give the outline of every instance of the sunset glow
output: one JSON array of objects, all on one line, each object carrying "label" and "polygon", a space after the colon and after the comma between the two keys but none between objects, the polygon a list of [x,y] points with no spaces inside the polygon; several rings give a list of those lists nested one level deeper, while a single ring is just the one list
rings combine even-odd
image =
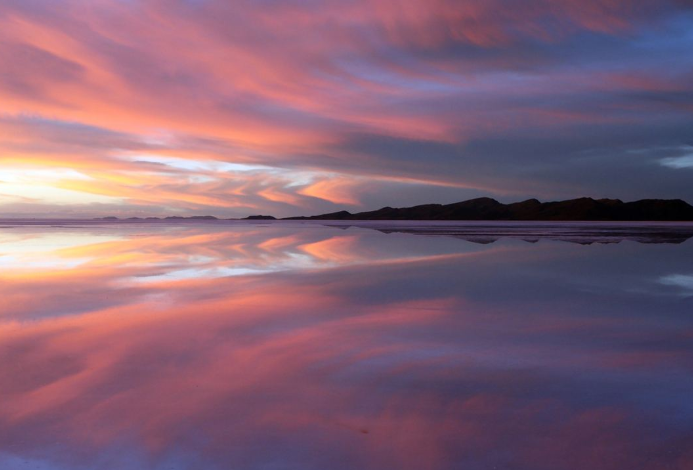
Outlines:
[{"label": "sunset glow", "polygon": [[263,212],[283,216],[431,202],[446,203],[484,194],[506,200],[528,197],[562,198],[586,195],[634,199],[647,187],[647,197],[692,198],[689,131],[693,126],[693,5],[682,0],[561,0],[478,0],[235,1],[205,0],[5,0],[0,3],[0,216],[56,216],[210,214],[228,218]]},{"label": "sunset glow", "polygon": [[692,470],[693,458],[693,0],[0,0],[0,470]]}]

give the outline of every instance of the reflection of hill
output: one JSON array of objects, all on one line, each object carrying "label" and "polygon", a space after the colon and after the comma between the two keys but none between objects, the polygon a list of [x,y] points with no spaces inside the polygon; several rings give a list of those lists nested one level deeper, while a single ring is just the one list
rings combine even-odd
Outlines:
[{"label": "reflection of hill", "polygon": [[577,224],[545,225],[514,225],[506,224],[484,225],[423,225],[397,225],[367,224],[353,224],[360,227],[372,228],[384,233],[408,233],[420,235],[453,237],[480,244],[490,244],[502,238],[508,238],[519,239],[529,243],[535,243],[542,239],[556,240],[586,245],[593,244],[600,244],[619,243],[626,240],[641,243],[656,243],[678,244],[682,243],[693,237],[693,224],[681,225],[639,225],[635,224],[621,225],[585,225]]}]

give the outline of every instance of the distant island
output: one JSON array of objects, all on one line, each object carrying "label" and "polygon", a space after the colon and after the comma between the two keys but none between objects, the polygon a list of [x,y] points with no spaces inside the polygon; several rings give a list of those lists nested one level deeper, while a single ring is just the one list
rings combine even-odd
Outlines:
[{"label": "distant island", "polygon": [[187,217],[179,216],[169,216],[164,218],[152,217],[148,217],[144,219],[139,217],[130,217],[126,219],[119,219],[118,217],[112,216],[103,217],[99,218],[95,218],[94,220],[105,221],[116,221],[127,220],[131,221],[146,220],[206,220],[221,220],[216,217],[209,215],[203,216],[191,216]]},{"label": "distant island", "polygon": [[164,218],[154,217],[148,217],[144,218],[138,217],[131,217],[123,219],[113,216],[101,217],[92,219],[96,221],[115,221],[119,222],[130,221],[202,221],[233,220],[277,220],[276,218],[270,215],[253,215],[240,219],[220,219],[214,216],[208,215],[202,216],[190,216],[186,217],[182,216],[169,216]]},{"label": "distant island", "polygon": [[272,216],[268,215],[253,215],[246,217],[241,220],[276,220],[276,218]]},{"label": "distant island", "polygon": [[627,203],[617,199],[601,199],[585,198],[543,203],[535,199],[509,204],[503,204],[491,198],[484,197],[446,205],[429,204],[403,208],[384,207],[378,210],[353,214],[347,211],[343,211],[307,217],[291,217],[282,220],[483,220],[538,221],[693,221],[693,206],[680,199],[669,200],[647,199]]}]

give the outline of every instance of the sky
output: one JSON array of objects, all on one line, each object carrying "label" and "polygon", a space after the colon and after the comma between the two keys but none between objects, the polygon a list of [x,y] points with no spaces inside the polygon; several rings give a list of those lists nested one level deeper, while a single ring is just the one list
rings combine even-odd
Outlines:
[{"label": "sky", "polygon": [[306,215],[344,209],[355,211],[429,203],[448,203],[485,195],[506,202],[527,199],[555,200],[586,196],[624,199],[679,198],[693,201],[693,0],[59,0],[0,0],[0,217],[56,217],[202,215],[240,217],[253,214]]}]

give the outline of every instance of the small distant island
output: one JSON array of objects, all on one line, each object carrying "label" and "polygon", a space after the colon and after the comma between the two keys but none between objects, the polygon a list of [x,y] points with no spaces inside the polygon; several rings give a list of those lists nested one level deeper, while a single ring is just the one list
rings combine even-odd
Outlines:
[{"label": "small distant island", "polygon": [[208,215],[202,216],[190,216],[186,217],[182,216],[169,216],[164,218],[154,217],[148,217],[144,218],[138,217],[130,217],[122,219],[114,216],[111,216],[95,218],[92,220],[99,221],[117,221],[121,222],[126,221],[201,221],[232,220],[277,220],[276,218],[270,215],[253,215],[240,219],[220,219],[214,216]]},{"label": "small distant island", "polygon": [[535,199],[505,205],[488,196],[451,204],[429,204],[403,208],[386,207],[373,211],[354,213],[344,211],[305,217],[291,217],[283,220],[479,220],[540,221],[693,221],[693,206],[680,199],[669,200],[655,199],[646,199],[627,203],[617,199],[601,199],[585,198],[543,203]]},{"label": "small distant island", "polygon": [[278,220],[274,217],[269,215],[253,215],[246,217],[241,220]]},{"label": "small distant island", "polygon": [[152,217],[148,217],[144,219],[139,217],[130,217],[126,219],[119,219],[118,217],[112,216],[102,217],[93,219],[93,220],[106,221],[116,221],[127,220],[125,221],[152,220],[221,220],[216,217],[209,215],[203,216],[191,216],[187,217],[179,216],[169,216],[164,218]]}]

